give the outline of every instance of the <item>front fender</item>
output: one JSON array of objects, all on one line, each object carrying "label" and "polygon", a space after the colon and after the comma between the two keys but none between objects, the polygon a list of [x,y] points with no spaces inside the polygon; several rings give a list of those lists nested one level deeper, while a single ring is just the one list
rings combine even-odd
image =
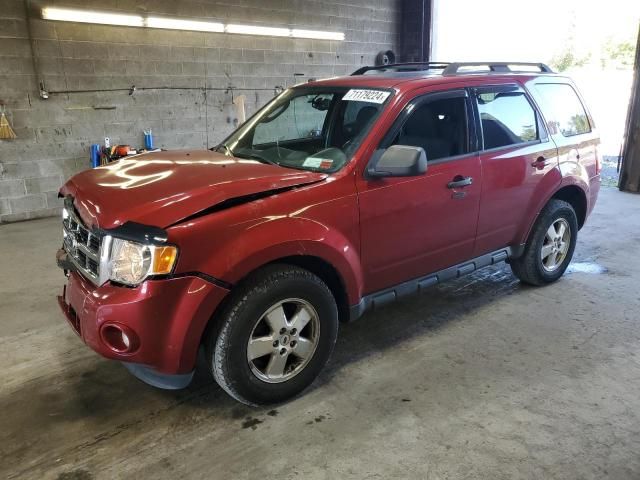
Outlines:
[{"label": "front fender", "polygon": [[352,177],[346,176],[261,199],[183,222],[168,229],[169,241],[179,246],[180,250],[177,268],[178,273],[201,272],[231,284],[237,283],[259,267],[285,257],[304,255],[317,257],[334,267],[341,278],[349,304],[357,304],[360,299],[363,282],[362,268],[359,257],[360,244],[359,215],[357,197]]},{"label": "front fender", "polygon": [[317,257],[332,265],[341,277],[350,304],[356,304],[360,299],[362,282],[362,269],[356,245],[338,230],[327,226],[315,220],[304,218],[281,217],[266,219],[246,229],[231,241],[219,247],[212,258],[203,267],[206,271],[215,272],[213,275],[230,283],[235,284],[257,268],[282,258],[299,255]]}]

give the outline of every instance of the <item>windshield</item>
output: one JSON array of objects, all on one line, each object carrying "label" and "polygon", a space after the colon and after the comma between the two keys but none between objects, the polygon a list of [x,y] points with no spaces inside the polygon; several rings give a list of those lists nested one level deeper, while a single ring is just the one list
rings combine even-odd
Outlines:
[{"label": "windshield", "polygon": [[377,118],[391,95],[390,90],[308,87],[297,87],[285,91],[257,113],[216,148],[219,152],[242,158],[248,158],[285,167],[315,171],[334,172],[346,165]]}]

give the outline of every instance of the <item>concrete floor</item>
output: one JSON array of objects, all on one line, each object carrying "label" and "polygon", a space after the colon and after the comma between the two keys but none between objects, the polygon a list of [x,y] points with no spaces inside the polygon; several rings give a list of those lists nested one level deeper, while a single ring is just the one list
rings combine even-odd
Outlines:
[{"label": "concrete floor", "polygon": [[[60,241],[60,221],[52,219],[0,226],[0,326],[0,362],[5,365],[0,374],[0,478],[106,479],[293,478],[306,479],[476,478],[481,479],[640,479],[640,197],[604,188],[597,209],[580,235],[573,271],[552,287],[533,288],[520,285],[504,265],[453,282],[343,326],[335,354],[323,375],[304,396],[277,408],[253,409],[235,403],[204,375],[189,388],[179,392],[158,391],[132,378],[120,364],[102,359],[85,347],[65,323],[54,299],[64,281],[54,264],[54,253]],[[594,264],[608,270],[598,274]]]}]

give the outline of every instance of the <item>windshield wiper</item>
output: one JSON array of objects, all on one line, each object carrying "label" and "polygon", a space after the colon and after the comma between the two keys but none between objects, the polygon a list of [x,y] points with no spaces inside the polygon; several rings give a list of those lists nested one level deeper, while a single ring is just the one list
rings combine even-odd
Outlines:
[{"label": "windshield wiper", "polygon": [[281,166],[279,163],[272,160],[257,153],[253,152],[244,152],[242,153],[236,153],[235,155],[239,157],[250,158],[255,159],[263,163],[279,166]]}]

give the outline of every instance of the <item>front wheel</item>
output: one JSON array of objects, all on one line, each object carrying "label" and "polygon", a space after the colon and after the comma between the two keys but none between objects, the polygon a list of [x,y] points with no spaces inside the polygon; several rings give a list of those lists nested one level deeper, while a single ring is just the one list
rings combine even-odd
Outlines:
[{"label": "front wheel", "polygon": [[578,229],[577,217],[573,208],[568,202],[552,198],[544,208],[537,220],[526,243],[524,253],[521,257],[511,260],[510,264],[513,272],[522,282],[538,286],[554,282],[562,276],[570,262],[576,245]]},{"label": "front wheel", "polygon": [[248,405],[260,405],[281,402],[294,396],[311,384],[328,360],[335,344],[338,327],[338,316],[336,303],[331,292],[324,282],[311,272],[297,267],[285,265],[272,265],[255,274],[235,292],[219,317],[219,328],[211,332],[208,342],[208,355],[213,375],[218,384],[234,398]]}]

